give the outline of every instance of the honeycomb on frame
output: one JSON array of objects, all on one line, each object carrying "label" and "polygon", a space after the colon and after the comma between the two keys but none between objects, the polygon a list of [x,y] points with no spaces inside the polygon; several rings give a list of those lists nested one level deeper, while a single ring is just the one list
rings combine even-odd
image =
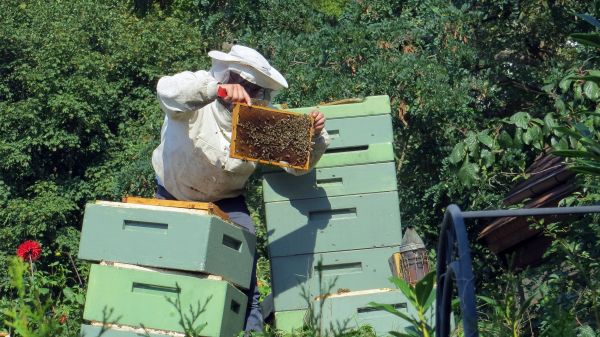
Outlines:
[{"label": "honeycomb on frame", "polygon": [[309,161],[312,144],[313,129],[313,120],[311,116],[266,107],[252,106],[242,103],[235,103],[232,115],[232,139],[230,149],[230,157],[283,167],[290,167],[305,170],[309,168]]}]

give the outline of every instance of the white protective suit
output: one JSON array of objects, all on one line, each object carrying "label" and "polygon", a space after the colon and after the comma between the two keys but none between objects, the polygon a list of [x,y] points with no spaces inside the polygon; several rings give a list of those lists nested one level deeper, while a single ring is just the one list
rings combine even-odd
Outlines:
[{"label": "white protective suit", "polygon": [[[240,195],[248,178],[256,168],[256,163],[230,158],[229,153],[232,125],[231,112],[217,100],[217,80],[207,71],[190,72],[186,71],[175,75],[162,77],[157,84],[157,93],[160,106],[166,114],[161,133],[161,143],[153,152],[152,163],[160,183],[175,197],[179,200],[201,201],[210,202]],[[314,144],[310,162],[312,168],[325,151],[330,141],[327,133],[324,128],[320,135],[313,139]],[[309,172],[290,169],[285,169],[290,173],[297,175]]]}]

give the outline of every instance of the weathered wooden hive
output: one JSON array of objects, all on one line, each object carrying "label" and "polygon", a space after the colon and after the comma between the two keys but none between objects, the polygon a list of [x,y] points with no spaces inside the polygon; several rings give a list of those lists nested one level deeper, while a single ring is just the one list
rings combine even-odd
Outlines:
[{"label": "weathered wooden hive", "polygon": [[[577,186],[574,181],[575,173],[571,172],[561,158],[546,153],[539,156],[525,172],[530,176],[513,187],[503,201],[506,206],[524,203],[524,208],[556,207],[560,200],[577,190]],[[530,226],[533,221],[524,217],[504,217],[496,219],[490,223],[480,232],[478,239],[482,240],[492,252],[503,256],[514,255],[512,263],[514,267],[523,267],[539,263],[551,240],[544,236],[541,229],[535,229]],[[547,224],[567,217],[550,216],[543,218]]]}]

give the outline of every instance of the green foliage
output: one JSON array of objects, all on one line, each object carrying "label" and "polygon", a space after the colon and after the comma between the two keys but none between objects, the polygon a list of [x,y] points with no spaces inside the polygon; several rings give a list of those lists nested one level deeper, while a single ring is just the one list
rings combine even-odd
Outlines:
[{"label": "green foliage", "polygon": [[[155,84],[160,76],[184,70],[207,69],[210,61],[205,53],[233,40],[258,48],[286,77],[291,87],[275,98],[292,106],[306,106],[344,98],[388,94],[392,103],[402,222],[416,226],[424,235],[428,246],[434,248],[444,207],[452,201],[464,209],[497,208],[515,180],[525,177],[525,168],[549,145],[560,151],[578,151],[574,166],[590,167],[596,144],[582,142],[571,130],[597,143],[599,82],[596,50],[580,43],[598,43],[592,24],[600,12],[595,1],[565,0],[559,2],[496,0],[451,2],[438,0],[374,1],[320,0],[301,2],[274,0],[93,1],[85,0],[45,2],[8,0],[0,2],[0,129],[0,224],[0,270],[6,270],[18,244],[26,239],[38,239],[45,248],[38,267],[56,286],[47,287],[49,295],[70,297],[61,290],[68,289],[80,297],[80,283],[71,267],[71,257],[76,255],[84,204],[95,199],[118,200],[126,194],[152,196],[155,179],[149,158],[158,141],[163,116],[155,99]],[[479,292],[496,294],[500,262],[474,239],[483,224],[469,225]],[[561,287],[546,279],[547,297],[577,304],[571,314],[598,329],[590,309],[591,286],[578,277],[569,282],[566,293],[580,302],[558,296]],[[256,179],[248,188],[248,199],[258,226],[261,280],[268,283],[266,240],[260,185]],[[576,253],[597,257],[597,226],[589,219],[580,221],[567,236],[568,243],[585,242]],[[597,177],[583,176],[584,189],[565,202],[573,205],[600,201]],[[9,291],[10,279],[6,275],[0,276],[1,308],[9,308],[18,296]],[[552,318],[552,311],[535,306],[534,314]],[[567,253],[555,248],[556,261],[563,262]],[[555,273],[570,280],[573,276],[561,269]],[[589,276],[597,281],[596,268]],[[78,270],[85,265],[75,260]]]},{"label": "green foliage", "polygon": [[532,304],[537,295],[537,288],[530,289],[525,293],[520,276],[509,271],[499,280],[497,280],[498,292],[494,298],[479,295],[478,299],[488,307],[486,311],[490,315],[484,317],[480,325],[480,329],[483,334],[497,336],[508,336],[517,337],[525,335],[527,330],[527,325],[531,318]]},{"label": "green foliage", "polygon": [[202,322],[200,319],[202,315],[206,310],[206,307],[212,298],[212,296],[209,296],[204,303],[198,302],[195,307],[191,304],[188,309],[182,307],[180,296],[181,290],[178,284],[176,285],[177,291],[177,295],[175,299],[165,296],[165,298],[175,309],[179,317],[179,323],[183,330],[186,337],[200,337],[203,329],[208,325],[208,322]]},{"label": "green foliage", "polygon": [[[60,289],[61,274],[51,275],[33,270],[33,264],[29,264],[14,256],[10,262],[8,273],[12,288],[16,294],[15,299],[11,301],[11,305],[6,307],[0,311],[1,326],[6,328],[13,336],[34,337],[77,336],[80,324],[78,315],[84,304],[83,289],[78,287],[64,288],[59,296],[53,297],[52,287]],[[7,300],[2,298],[2,302]]]},{"label": "green foliage", "polygon": [[390,279],[395,285],[406,297],[417,313],[417,317],[406,314],[388,304],[370,303],[370,305],[376,308],[382,309],[396,316],[412,325],[412,329],[406,329],[406,332],[390,331],[389,333],[394,336],[401,337],[425,337],[434,336],[435,333],[430,324],[434,319],[432,315],[433,310],[430,311],[435,300],[436,292],[434,287],[436,274],[435,271],[431,271],[420,280],[413,286],[404,280],[396,277]]}]

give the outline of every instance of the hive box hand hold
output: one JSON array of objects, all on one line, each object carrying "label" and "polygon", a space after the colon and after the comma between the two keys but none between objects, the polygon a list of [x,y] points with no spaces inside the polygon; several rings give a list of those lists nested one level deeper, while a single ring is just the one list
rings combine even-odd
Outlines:
[{"label": "hive box hand hold", "polygon": [[251,106],[238,102],[234,107],[232,118],[232,138],[229,157],[284,167],[290,167],[305,170],[309,168],[309,159],[312,146],[313,120],[310,116],[265,107]]}]

